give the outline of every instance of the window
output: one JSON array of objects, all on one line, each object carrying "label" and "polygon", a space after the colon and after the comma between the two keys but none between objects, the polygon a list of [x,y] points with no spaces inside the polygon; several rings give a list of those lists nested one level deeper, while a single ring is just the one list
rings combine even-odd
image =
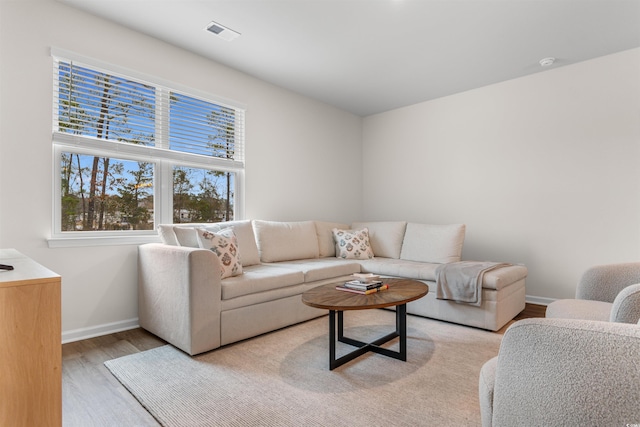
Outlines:
[{"label": "window", "polygon": [[150,82],[149,78],[139,78],[104,67],[63,58],[54,54],[54,100],[53,141],[55,162],[54,191],[54,238],[154,235],[158,223],[203,222],[217,222],[241,218],[240,194],[244,168],[244,110],[229,104],[215,101],[209,96]]}]

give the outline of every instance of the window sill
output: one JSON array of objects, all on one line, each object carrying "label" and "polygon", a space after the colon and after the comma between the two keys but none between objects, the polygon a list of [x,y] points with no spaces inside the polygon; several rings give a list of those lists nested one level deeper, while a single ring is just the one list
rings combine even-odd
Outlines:
[{"label": "window sill", "polygon": [[155,243],[161,241],[160,237],[154,234],[154,235],[119,236],[102,236],[80,237],[59,237],[47,239],[49,249],[50,248],[86,247],[95,246],[109,246],[132,245],[138,245],[146,243]]}]

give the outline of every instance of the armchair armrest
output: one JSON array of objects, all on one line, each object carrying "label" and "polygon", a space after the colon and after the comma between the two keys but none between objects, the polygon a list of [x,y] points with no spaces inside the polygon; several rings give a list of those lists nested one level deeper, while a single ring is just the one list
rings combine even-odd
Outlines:
[{"label": "armchair armrest", "polygon": [[481,422],[483,427],[488,427],[492,425],[493,409],[493,401],[496,371],[497,367],[498,357],[496,356],[485,363],[481,368],[479,380],[479,400],[481,411]]},{"label": "armchair armrest", "polygon": [[629,323],[637,323],[640,318],[640,284],[634,284],[623,289],[614,300],[610,316],[610,322]]},{"label": "armchair armrest", "polygon": [[640,283],[640,263],[624,263],[595,266],[587,270],[583,275],[578,284],[576,291],[576,298],[581,299],[594,300],[613,303],[617,295],[626,287],[633,284]]},{"label": "armchair armrest", "polygon": [[221,267],[219,259],[212,251],[196,248],[173,246],[156,243],[139,245],[138,256],[138,301],[140,326],[186,352],[192,355],[220,347]]}]

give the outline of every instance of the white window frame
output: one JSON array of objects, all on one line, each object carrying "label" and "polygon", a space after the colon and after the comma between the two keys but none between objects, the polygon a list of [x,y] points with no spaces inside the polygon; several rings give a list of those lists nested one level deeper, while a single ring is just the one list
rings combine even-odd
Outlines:
[{"label": "white window frame", "polygon": [[[66,247],[135,244],[159,241],[156,225],[173,223],[173,180],[172,171],[174,166],[180,166],[234,173],[234,219],[244,219],[244,119],[240,130],[241,148],[238,159],[233,160],[168,150],[168,122],[164,116],[156,116],[156,143],[154,147],[102,140],[57,131],[58,121],[56,104],[57,94],[54,84],[53,101],[52,145],[53,149],[53,201],[52,232],[48,242],[49,247]],[[61,157],[63,152],[67,152],[126,160],[148,162],[154,164],[154,230],[102,231],[62,231],[61,194]],[[51,49],[53,65],[59,61],[70,61],[81,66],[131,80],[138,81],[155,86],[159,105],[166,101],[170,90],[208,102],[232,108],[244,116],[245,107],[237,103],[197,90],[92,59],[59,49]],[[156,104],[156,114],[162,109]]]}]

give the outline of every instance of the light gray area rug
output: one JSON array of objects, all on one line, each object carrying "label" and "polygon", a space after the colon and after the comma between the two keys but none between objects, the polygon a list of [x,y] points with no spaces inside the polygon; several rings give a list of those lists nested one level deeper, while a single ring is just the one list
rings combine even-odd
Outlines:
[{"label": "light gray area rug", "polygon": [[[328,317],[316,319],[209,352],[192,358],[169,345],[109,361],[104,364],[113,374],[163,426],[479,426],[478,379],[480,369],[484,362],[497,354],[502,336],[494,333],[408,315],[408,361],[404,362],[373,353],[362,356],[332,371],[328,367]],[[383,309],[345,312],[345,335],[365,341],[384,335],[395,327],[395,313]],[[338,356],[354,348],[338,343]],[[397,349],[397,339],[388,343],[387,347]]]}]

